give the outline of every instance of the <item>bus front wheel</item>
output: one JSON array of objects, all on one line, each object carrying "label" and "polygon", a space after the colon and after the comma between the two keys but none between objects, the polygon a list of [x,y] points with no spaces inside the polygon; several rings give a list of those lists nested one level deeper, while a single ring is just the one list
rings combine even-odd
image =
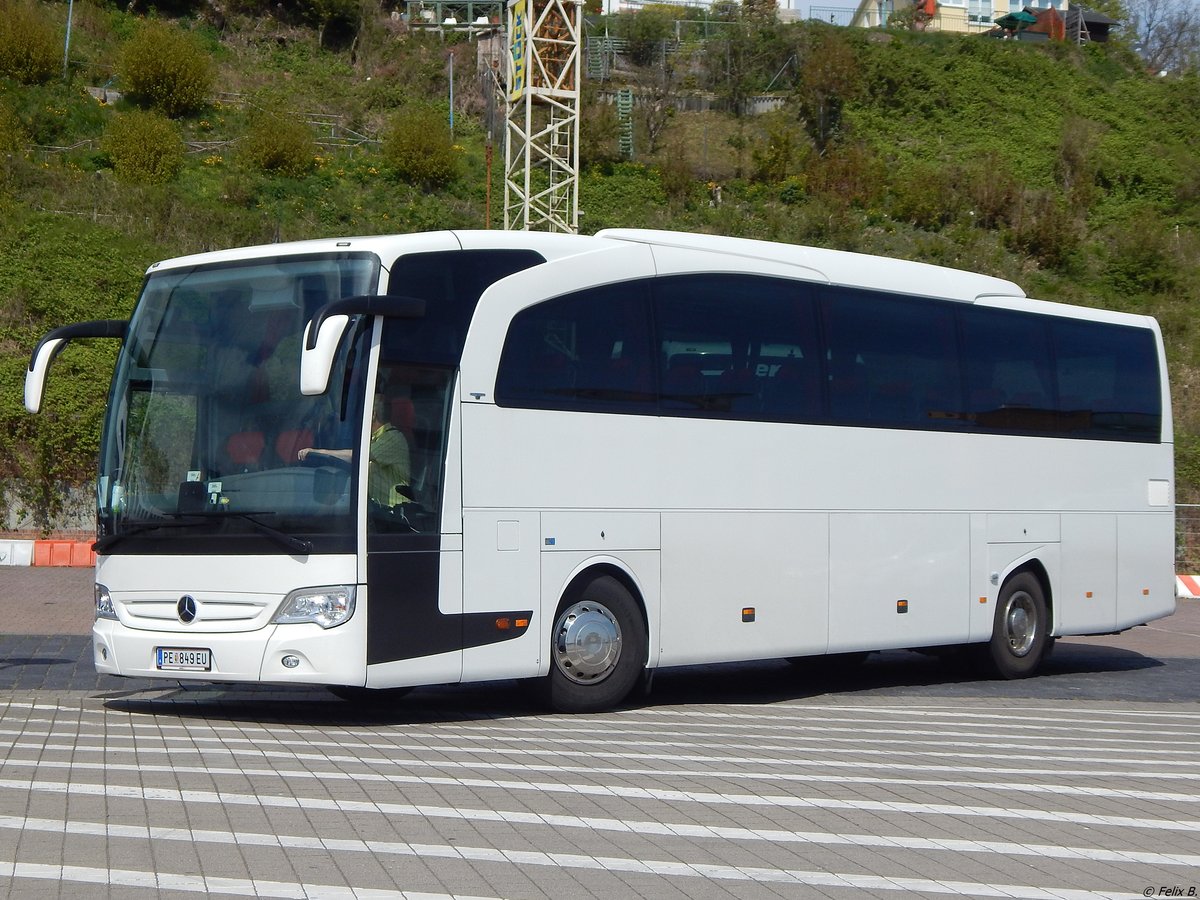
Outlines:
[{"label": "bus front wheel", "polygon": [[554,709],[564,712],[594,712],[611,708],[625,699],[642,673],[647,655],[648,638],[639,606],[626,588],[613,576],[601,576],[590,581],[579,591],[571,591],[559,605],[550,637],[550,670],[543,683],[547,701]]},{"label": "bus front wheel", "polygon": [[986,648],[985,661],[997,676],[1008,679],[1022,678],[1035,674],[1047,651],[1049,626],[1047,609],[1040,581],[1031,572],[1020,572],[1006,581],[999,594],[994,620],[992,637]]}]

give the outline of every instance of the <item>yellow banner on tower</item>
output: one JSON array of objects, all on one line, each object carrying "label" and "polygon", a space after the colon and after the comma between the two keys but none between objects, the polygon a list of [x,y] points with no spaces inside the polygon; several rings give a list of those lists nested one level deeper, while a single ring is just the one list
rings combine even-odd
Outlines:
[{"label": "yellow banner on tower", "polygon": [[527,85],[529,53],[528,16],[530,0],[513,0],[509,4],[509,98],[513,103],[521,98]]}]

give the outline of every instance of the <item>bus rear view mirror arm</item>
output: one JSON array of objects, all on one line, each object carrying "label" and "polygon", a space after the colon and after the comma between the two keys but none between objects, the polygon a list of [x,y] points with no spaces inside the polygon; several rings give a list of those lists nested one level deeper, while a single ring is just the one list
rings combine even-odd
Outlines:
[{"label": "bus rear view mirror arm", "polygon": [[301,393],[306,396],[321,395],[327,390],[330,373],[344,332],[351,316],[365,315],[415,319],[425,316],[426,304],[424,299],[402,296],[365,295],[345,298],[326,304],[320,308],[306,326],[301,361]]},{"label": "bus rear view mirror arm", "polygon": [[50,364],[70,340],[81,338],[110,338],[125,339],[129,324],[127,320],[94,320],[60,327],[48,332],[41,340],[31,355],[25,381],[25,407],[31,413],[39,413],[42,402],[46,377]]}]

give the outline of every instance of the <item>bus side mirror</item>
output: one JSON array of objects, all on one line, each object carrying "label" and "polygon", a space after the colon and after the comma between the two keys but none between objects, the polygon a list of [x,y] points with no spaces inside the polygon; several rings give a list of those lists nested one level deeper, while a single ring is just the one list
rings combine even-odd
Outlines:
[{"label": "bus side mirror", "polygon": [[40,410],[44,394],[45,380],[51,363],[71,339],[82,338],[116,338],[124,340],[128,329],[128,320],[94,320],[61,327],[48,332],[41,340],[32,354],[25,380],[24,405],[30,413],[37,414]]},{"label": "bus side mirror", "polygon": [[326,392],[335,359],[351,316],[364,315],[414,319],[425,316],[426,304],[423,299],[403,296],[373,295],[350,297],[328,303],[321,307],[306,325],[301,355],[300,384],[301,393],[306,396],[317,396]]},{"label": "bus side mirror", "polygon": [[326,392],[334,361],[349,320],[349,316],[339,315],[319,321],[315,319],[306,324],[300,362],[300,391],[305,396],[318,396]]}]

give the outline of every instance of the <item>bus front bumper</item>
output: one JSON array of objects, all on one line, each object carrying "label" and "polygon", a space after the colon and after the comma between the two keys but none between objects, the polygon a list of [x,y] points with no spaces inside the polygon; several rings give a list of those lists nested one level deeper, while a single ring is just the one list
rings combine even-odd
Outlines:
[{"label": "bus front bumper", "polygon": [[[271,625],[251,632],[231,633],[180,633],[132,629],[113,619],[97,619],[92,631],[95,667],[98,673],[158,679],[204,681],[364,685],[366,668],[365,615],[356,615],[342,625],[326,630],[315,624]],[[208,652],[208,668],[159,668],[159,649]]]}]

